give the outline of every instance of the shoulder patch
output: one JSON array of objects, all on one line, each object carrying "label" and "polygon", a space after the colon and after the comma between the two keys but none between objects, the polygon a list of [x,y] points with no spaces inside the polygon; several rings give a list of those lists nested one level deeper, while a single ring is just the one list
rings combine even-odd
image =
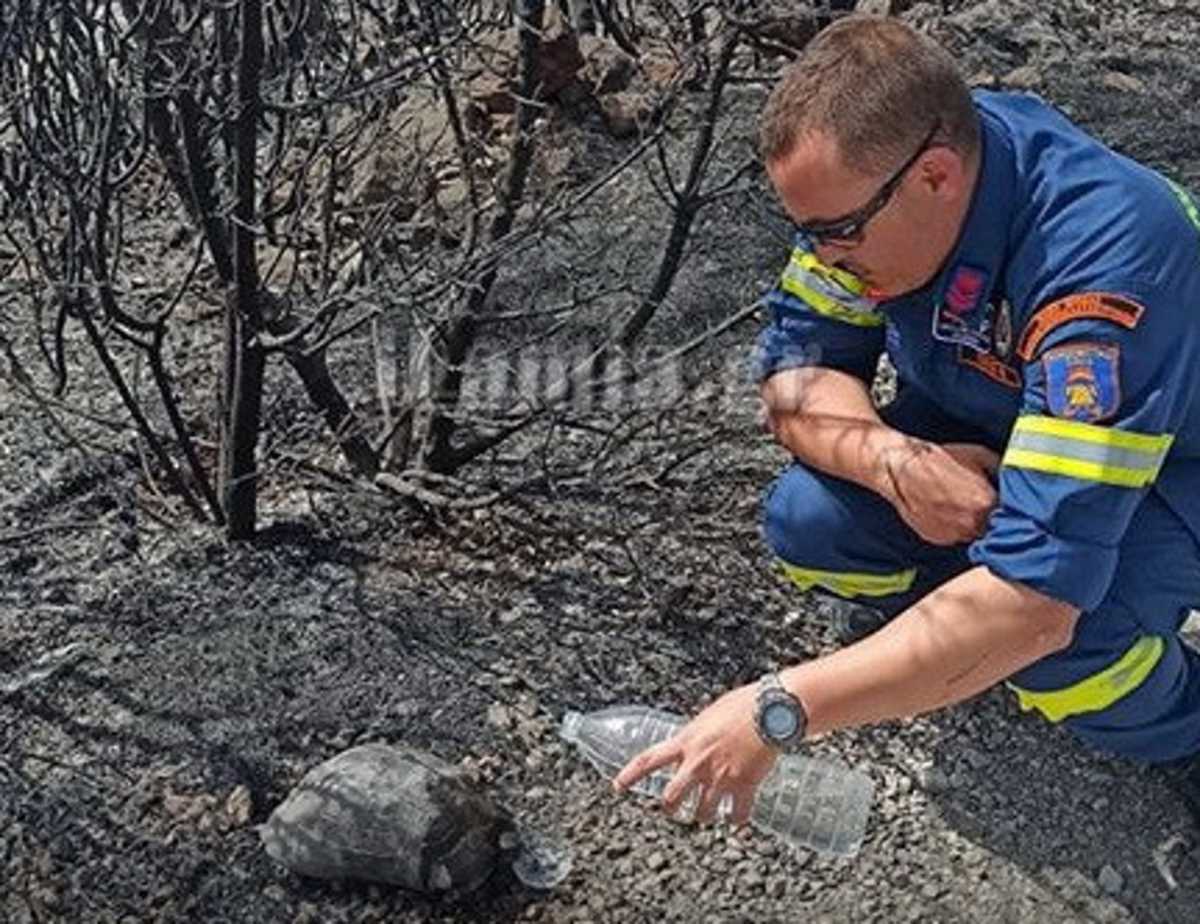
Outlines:
[{"label": "shoulder patch", "polygon": [[1126,297],[1110,293],[1093,292],[1071,295],[1051,302],[1039,309],[1025,325],[1016,352],[1026,362],[1031,361],[1042,341],[1055,328],[1075,320],[1090,318],[1110,321],[1128,329],[1135,328],[1144,312],[1144,306]]},{"label": "shoulder patch", "polygon": [[1088,423],[1094,423],[1112,416],[1120,405],[1119,348],[1115,345],[1088,342],[1068,344],[1048,350],[1042,357],[1048,410],[1053,416]]}]

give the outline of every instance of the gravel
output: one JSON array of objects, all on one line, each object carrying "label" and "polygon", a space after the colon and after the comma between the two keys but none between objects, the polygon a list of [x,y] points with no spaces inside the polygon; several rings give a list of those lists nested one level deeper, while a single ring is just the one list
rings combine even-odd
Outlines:
[{"label": "gravel", "polygon": [[[687,712],[775,664],[813,656],[833,646],[811,603],[774,577],[755,528],[759,495],[782,460],[753,425],[749,401],[718,423],[698,408],[671,424],[709,437],[707,451],[661,480],[596,480],[433,523],[406,508],[382,509],[378,497],[315,484],[264,493],[264,519],[279,523],[255,541],[233,546],[205,527],[166,527],[138,514],[134,493],[145,490],[135,453],[110,442],[86,464],[64,449],[59,431],[28,412],[0,416],[0,724],[0,920],[114,922],[697,922],[1192,922],[1200,919],[1200,853],[1181,803],[1155,772],[1082,749],[1063,733],[1021,713],[1001,688],[939,715],[826,737],[813,750],[871,773],[878,791],[862,853],[845,860],[785,849],[766,836],[674,824],[637,797],[619,798],[555,733],[564,711],[635,701]],[[270,862],[255,829],[309,768],[345,748],[366,741],[416,744],[464,766],[530,825],[571,846],[572,875],[551,893],[528,892],[502,871],[480,894],[439,902],[393,889],[301,880]],[[1011,2],[912,3],[904,15],[950,43],[978,84],[1033,86],[1118,147],[1200,188],[1198,12],[1193,3]],[[707,249],[703,290],[677,292],[680,312],[704,299],[737,304],[746,291],[725,291],[778,258],[763,236],[744,235]],[[68,644],[72,661],[25,684],[39,658]],[[99,382],[83,378],[74,394],[99,395]]]}]

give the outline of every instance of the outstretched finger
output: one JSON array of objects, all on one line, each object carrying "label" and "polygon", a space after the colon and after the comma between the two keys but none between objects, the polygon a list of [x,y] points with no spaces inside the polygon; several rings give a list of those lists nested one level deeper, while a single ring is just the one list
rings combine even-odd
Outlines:
[{"label": "outstretched finger", "polygon": [[617,791],[623,791],[635,785],[641,780],[655,771],[678,762],[679,756],[676,748],[668,741],[644,750],[629,761],[613,779],[612,786]]}]

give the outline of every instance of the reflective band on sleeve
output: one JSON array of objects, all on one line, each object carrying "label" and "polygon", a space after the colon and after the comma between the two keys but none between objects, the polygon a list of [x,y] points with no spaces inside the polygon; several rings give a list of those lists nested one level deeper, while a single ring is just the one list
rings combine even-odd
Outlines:
[{"label": "reflective band on sleeve", "polygon": [[798,585],[801,590],[809,590],[817,585],[844,598],[865,597],[881,597],[910,590],[916,576],[916,568],[889,574],[878,574],[847,572],[838,572],[803,568],[780,560],[779,564],[785,575]]},{"label": "reflective band on sleeve", "polygon": [[1083,480],[1133,488],[1143,488],[1155,480],[1173,441],[1171,434],[1148,435],[1059,418],[1028,415],[1017,419],[1002,461],[1003,466],[1035,470]]},{"label": "reflective band on sleeve", "polygon": [[883,326],[884,320],[873,301],[863,296],[864,287],[861,281],[849,273],[821,264],[813,254],[796,247],[780,280],[780,288],[800,300],[815,312],[847,324],[864,327]]},{"label": "reflective band on sleeve", "polygon": [[1200,212],[1190,194],[1181,186],[1168,178],[1164,178],[1181,205],[1187,217],[1194,227],[1200,230]]},{"label": "reflective band on sleeve", "polygon": [[1049,691],[1029,691],[1008,683],[1017,696],[1023,711],[1038,710],[1048,720],[1056,723],[1072,716],[1104,710],[1140,686],[1152,672],[1166,650],[1164,640],[1157,636],[1143,636],[1116,662],[1103,670],[1068,687]]}]

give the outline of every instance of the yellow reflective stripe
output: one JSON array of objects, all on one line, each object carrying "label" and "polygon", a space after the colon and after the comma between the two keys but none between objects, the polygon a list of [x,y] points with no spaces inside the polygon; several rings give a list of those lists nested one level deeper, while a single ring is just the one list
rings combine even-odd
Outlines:
[{"label": "yellow reflective stripe", "polygon": [[866,289],[865,283],[853,274],[835,267],[831,267],[821,263],[813,253],[798,248],[793,251],[792,259],[797,260],[802,268],[832,280],[856,296],[862,296]]},{"label": "yellow reflective stripe", "polygon": [[878,574],[847,572],[840,572],[803,568],[780,560],[779,564],[785,575],[797,584],[801,590],[808,590],[815,586],[820,586],[840,596],[850,598],[860,596],[879,597],[907,591],[911,588],[916,576],[916,568],[889,574]]},{"label": "yellow reflective stripe", "polygon": [[1175,437],[1169,434],[1149,435],[1051,417],[1028,415],[1017,419],[1002,462],[1007,467],[1023,468],[1124,487],[1141,488],[1155,481]]},{"label": "yellow reflective stripe", "polygon": [[845,291],[844,298],[839,298],[814,286],[819,286],[835,291],[842,287],[842,277],[849,277],[861,292],[862,284],[852,276],[819,263],[810,253],[796,248],[793,252],[780,281],[780,288],[799,299],[815,312],[842,322],[861,327],[876,327],[884,325],[884,318],[875,310],[872,302],[853,291]]},{"label": "yellow reflective stripe", "polygon": [[1187,217],[1194,227],[1200,230],[1200,211],[1190,195],[1182,186],[1170,179],[1164,178],[1181,205]]},{"label": "yellow reflective stripe", "polygon": [[1143,636],[1116,662],[1103,670],[1068,687],[1049,691],[1029,691],[1010,683],[1010,687],[1017,695],[1020,707],[1025,711],[1036,709],[1050,722],[1059,722],[1071,716],[1104,710],[1134,690],[1144,682],[1159,662],[1165,649],[1165,641],[1159,636]]}]

